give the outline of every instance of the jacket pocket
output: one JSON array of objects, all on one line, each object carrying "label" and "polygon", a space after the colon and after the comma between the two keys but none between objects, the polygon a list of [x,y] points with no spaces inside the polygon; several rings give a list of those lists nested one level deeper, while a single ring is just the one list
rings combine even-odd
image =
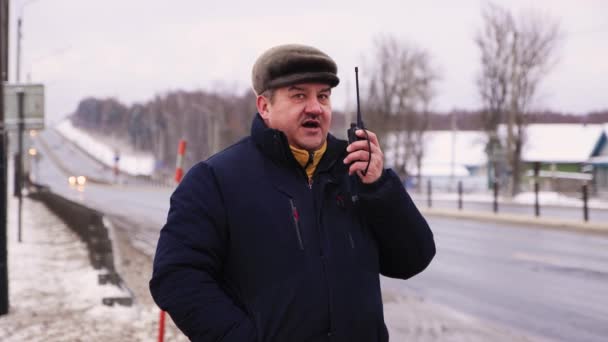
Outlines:
[{"label": "jacket pocket", "polygon": [[290,198],[289,201],[291,210],[291,214],[297,238],[300,250],[304,250],[304,246],[300,227],[300,220],[299,213],[293,199]]}]

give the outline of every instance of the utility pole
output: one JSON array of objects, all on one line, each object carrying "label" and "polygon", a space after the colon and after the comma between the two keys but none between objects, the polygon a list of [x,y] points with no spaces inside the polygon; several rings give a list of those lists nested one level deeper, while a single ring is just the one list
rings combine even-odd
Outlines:
[{"label": "utility pole", "polygon": [[455,169],[456,149],[456,136],[457,132],[456,117],[456,113],[454,110],[451,115],[451,147],[450,170],[450,190],[454,181],[455,175]]},{"label": "utility pole", "polygon": [[510,108],[507,112],[508,117],[507,120],[507,155],[508,169],[510,170],[509,189],[509,196],[514,196],[516,191],[517,186],[514,182],[515,178],[514,173],[520,171],[515,169],[516,158],[515,153],[515,143],[514,128],[516,116],[519,115],[518,98],[520,95],[520,90],[518,85],[519,77],[517,68],[519,63],[517,54],[519,53],[518,46],[518,35],[516,30],[513,35],[513,40],[511,49],[512,59],[510,82],[510,93],[511,99]]},{"label": "utility pole", "polygon": [[24,124],[25,120],[24,115],[24,90],[22,89],[17,92],[18,100],[18,119],[19,117],[18,126],[18,156],[15,168],[15,177],[17,180],[15,183],[18,200],[18,242],[22,243],[22,214],[23,198],[22,191],[24,183],[23,179],[24,177],[23,139]]},{"label": "utility pole", "polygon": [[20,83],[20,72],[21,66],[20,68],[21,60],[21,52],[22,30],[22,19],[20,15],[17,22],[17,32],[16,63],[16,84]]},{"label": "utility pole", "polygon": [[39,0],[31,0],[22,2],[18,12],[17,29],[17,40],[16,63],[16,83],[19,84],[21,80],[20,81],[21,67],[21,53],[22,31],[22,21],[24,9],[27,5],[34,2]]},{"label": "utility pole", "polygon": [[8,79],[8,39],[9,17],[9,0],[0,0],[0,316],[7,314],[9,306],[8,289],[8,269],[7,246],[7,172],[6,168],[7,164],[6,131],[4,113],[4,84]]}]

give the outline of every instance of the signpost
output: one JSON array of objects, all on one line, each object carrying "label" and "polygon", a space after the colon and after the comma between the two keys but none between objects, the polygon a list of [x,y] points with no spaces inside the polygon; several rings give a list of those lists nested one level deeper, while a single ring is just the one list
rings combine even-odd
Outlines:
[{"label": "signpost", "polygon": [[34,129],[39,130],[44,128],[44,86],[41,84],[4,84],[4,124],[7,129],[12,130],[18,130],[20,113],[19,110],[19,94],[23,94],[23,105],[24,129],[29,130]]},{"label": "signpost", "polygon": [[18,200],[18,242],[22,242],[22,193],[24,174],[24,162],[23,131],[26,129],[40,129],[44,128],[44,86],[41,84],[4,84],[4,128],[10,130],[16,129],[18,134],[18,153],[15,165],[15,186],[14,193]]}]

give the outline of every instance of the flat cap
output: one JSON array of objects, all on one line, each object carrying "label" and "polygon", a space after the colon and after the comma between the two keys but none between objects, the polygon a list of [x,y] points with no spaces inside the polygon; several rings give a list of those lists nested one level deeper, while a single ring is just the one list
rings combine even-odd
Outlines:
[{"label": "flat cap", "polygon": [[272,89],[304,82],[316,82],[325,83],[334,88],[339,82],[337,75],[337,66],[333,59],[318,49],[309,46],[296,44],[287,44],[273,47],[262,54],[255,63],[252,69],[252,85],[254,90],[258,95],[269,89]]}]

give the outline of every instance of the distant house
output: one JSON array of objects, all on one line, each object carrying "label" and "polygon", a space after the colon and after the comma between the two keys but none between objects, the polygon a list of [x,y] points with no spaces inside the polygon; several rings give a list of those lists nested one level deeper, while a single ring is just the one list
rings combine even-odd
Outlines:
[{"label": "distant house", "polygon": [[588,159],[587,170],[593,174],[593,185],[594,189],[599,196],[602,197],[608,198],[608,124],[604,125],[602,134],[598,140],[590,158]]},{"label": "distant house", "polygon": [[[454,191],[459,180],[463,181],[465,191],[484,190],[487,186],[487,157],[485,152],[486,138],[485,132],[477,131],[429,131],[424,134],[424,149],[421,170],[418,170],[417,165],[407,165],[408,173],[413,177],[417,178],[419,172],[424,185],[430,179],[433,184],[433,188],[442,191]],[[393,167],[404,152],[404,146],[399,146],[385,152],[386,162],[389,167]],[[397,137],[392,137],[391,145],[396,146]],[[412,179],[408,184],[414,184]]]},{"label": "distant house", "polygon": [[522,153],[522,161],[527,164],[539,162],[545,165],[545,169],[555,169],[556,171],[573,172],[581,172],[583,166],[593,154],[597,144],[603,133],[603,125],[559,124],[532,124],[527,126],[525,133],[526,134]]},{"label": "distant house", "polygon": [[[594,176],[597,180],[594,184],[597,189],[604,189],[608,194],[608,142],[606,138],[606,128],[600,125],[562,124],[531,124],[526,127],[522,157],[524,175],[532,176],[535,163],[539,163],[541,167],[540,175],[543,180],[541,186],[546,189],[568,192],[579,191],[582,184]],[[408,174],[415,176],[420,173],[423,183],[432,179],[434,188],[441,190],[454,190],[458,180],[462,180],[466,190],[482,190],[488,188],[488,159],[486,151],[487,135],[484,131],[427,131],[424,136],[425,145],[421,171],[417,170],[416,165],[408,165]],[[393,135],[391,142],[394,147],[385,152],[387,166],[393,167],[404,152],[404,146],[397,146],[398,139]],[[524,189],[531,189],[531,177],[524,177]],[[500,126],[499,135],[506,134],[506,126]],[[588,171],[593,167],[593,173]]]},{"label": "distant house", "polygon": [[592,181],[593,175],[585,172],[590,159],[597,153],[598,143],[605,138],[605,134],[603,125],[559,124],[532,124],[527,126],[525,139],[522,154],[522,160],[524,164],[524,169],[526,176],[532,176],[535,162],[539,162],[540,166],[541,187],[560,192],[579,192],[583,183]]}]

